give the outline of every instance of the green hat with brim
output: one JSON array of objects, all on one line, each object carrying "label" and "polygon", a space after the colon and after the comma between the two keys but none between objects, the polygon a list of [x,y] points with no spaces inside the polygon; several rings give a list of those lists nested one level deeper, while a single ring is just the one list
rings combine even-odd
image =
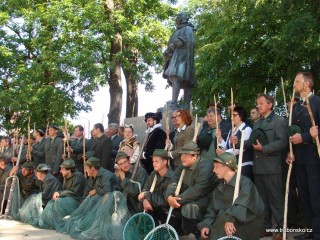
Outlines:
[{"label": "green hat with brim", "polygon": [[84,165],[89,167],[96,166],[94,167],[99,167],[100,165],[100,159],[99,159],[95,157],[90,157],[89,159],[85,161]]},{"label": "green hat with brim", "polygon": [[262,129],[258,128],[257,129],[253,129],[252,134],[251,132],[250,138],[253,144],[257,144],[257,143],[256,139],[257,140],[259,141],[261,145],[265,145],[269,143],[268,142],[266,134]]},{"label": "green hat with brim", "polygon": [[21,165],[21,168],[30,169],[34,169],[34,163],[31,161],[26,161],[25,163]]},{"label": "green hat with brim", "polygon": [[193,141],[191,140],[189,141],[182,147],[178,153],[181,154],[197,154],[199,153],[199,149],[197,144]]},{"label": "green hat with brim", "polygon": [[167,160],[169,159],[168,152],[167,150],[163,149],[155,149],[155,151],[153,153],[152,157],[160,157]]},{"label": "green hat with brim", "polygon": [[130,158],[127,153],[123,152],[124,151],[119,151],[116,156],[115,162],[117,163],[117,161],[123,158],[125,158],[129,159]]},{"label": "green hat with brim", "polygon": [[292,136],[297,133],[301,134],[302,130],[300,126],[295,124],[294,124],[290,126],[289,127],[288,132],[290,137],[291,136]]},{"label": "green hat with brim", "polygon": [[237,166],[237,161],[236,157],[233,154],[226,152],[214,158],[213,161],[218,162],[224,165],[229,167],[231,170],[236,171],[238,167]]},{"label": "green hat with brim", "polygon": [[36,172],[44,172],[49,171],[47,172],[51,171],[51,169],[49,165],[45,164],[39,164],[37,168],[36,167]]},{"label": "green hat with brim", "polygon": [[67,158],[69,159],[65,159],[60,166],[60,167],[68,169],[72,169],[76,167],[75,164],[74,160],[72,159]]}]

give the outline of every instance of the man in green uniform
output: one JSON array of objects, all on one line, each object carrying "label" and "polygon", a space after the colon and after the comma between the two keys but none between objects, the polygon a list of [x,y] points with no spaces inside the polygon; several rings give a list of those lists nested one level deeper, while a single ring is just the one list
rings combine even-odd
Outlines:
[{"label": "man in green uniform", "polygon": [[[208,194],[214,189],[217,184],[216,179],[212,171],[213,166],[213,162],[199,156],[199,149],[197,144],[191,140],[186,143],[181,149],[179,153],[181,154],[181,163],[182,165],[177,168],[173,177],[165,192],[165,196],[170,206],[176,209],[180,209],[182,217],[182,230],[185,235],[192,233],[197,237],[199,237],[200,233],[197,228],[197,225],[204,216],[209,201]],[[181,173],[183,169],[185,169],[185,173],[179,195],[175,196],[175,192]]]},{"label": "man in green uniform", "polygon": [[147,172],[143,167],[138,167],[136,174],[132,180],[132,177],[134,169],[134,166],[131,165],[129,156],[125,152],[119,151],[115,159],[116,163],[116,169],[115,173],[118,178],[118,180],[122,189],[127,195],[127,203],[130,213],[133,214],[141,211],[141,207],[138,200],[138,196],[141,191],[141,189],[145,182],[148,176]]},{"label": "man in green uniform", "polygon": [[[201,231],[202,238],[214,240],[225,236],[229,236],[233,235],[242,239],[255,240],[260,238],[260,234],[263,228],[264,214],[264,205],[256,188],[250,179],[244,176],[241,176],[240,181],[239,194],[233,204],[233,199],[236,181],[237,160],[236,157],[231,154],[226,152],[214,158],[214,167],[213,171],[217,176],[218,178],[223,180],[213,192],[212,199],[207,209],[207,212],[202,222],[198,226]],[[211,229],[211,232],[209,236],[209,229]]]},{"label": "man in green uniform", "polygon": [[63,186],[61,191],[54,192],[52,199],[47,205],[43,212],[40,222],[40,227],[54,229],[58,228],[64,225],[62,222],[64,217],[72,213],[80,204],[83,194],[85,186],[85,179],[82,173],[81,173],[76,170],[76,166],[74,160],[70,159],[66,159],[60,166],[61,168],[60,172],[62,173],[63,179]]}]

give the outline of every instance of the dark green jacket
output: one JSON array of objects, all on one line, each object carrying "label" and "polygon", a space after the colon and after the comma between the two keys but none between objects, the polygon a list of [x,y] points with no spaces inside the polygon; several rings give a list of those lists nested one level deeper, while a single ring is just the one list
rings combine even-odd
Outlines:
[{"label": "dark green jacket", "polygon": [[102,196],[106,193],[115,191],[118,188],[116,176],[111,172],[101,167],[100,168],[95,178],[91,177],[88,178],[88,182],[84,192],[84,197],[88,197],[89,191],[96,189],[97,196],[98,195]]},{"label": "dark green jacket", "polygon": [[63,184],[62,191],[59,191],[59,197],[71,197],[77,200],[81,200],[83,196],[84,191],[86,182],[86,180],[83,174],[77,171],[75,171],[70,178],[64,178],[63,180]]},{"label": "dark green jacket", "polygon": [[42,138],[41,140],[36,143],[32,145],[32,149],[31,153],[32,159],[34,163],[34,167],[36,168],[40,163],[44,163],[45,161],[45,154],[44,150],[45,142],[46,141],[45,138]]},{"label": "dark green jacket", "polygon": [[[188,218],[199,218],[204,213],[207,207],[208,201],[208,195],[215,187],[218,184],[216,176],[213,173],[213,162],[200,157],[196,161],[192,166],[187,168],[180,166],[176,169],[173,177],[165,192],[165,198],[167,199],[170,195],[174,195],[182,170],[185,169],[185,175],[183,179],[182,185],[179,196],[181,199],[180,203],[182,207],[182,215]],[[198,206],[198,213],[192,213],[187,209],[183,207],[188,204],[191,203]]]},{"label": "dark green jacket", "polygon": [[[282,174],[282,167],[284,159],[285,154],[283,152],[287,150],[288,140],[288,125],[286,119],[276,114],[272,111],[266,119],[261,119],[254,123],[253,130],[259,128],[265,132],[267,139],[267,144],[263,146],[263,152],[254,151],[254,161],[253,170],[254,174]],[[244,149],[250,148],[253,142],[249,139],[245,141]]]},{"label": "dark green jacket", "polygon": [[37,181],[35,176],[34,174],[29,178],[26,177],[22,175],[22,171],[20,169],[17,174],[17,176],[19,179],[19,181],[21,192],[22,197],[24,200],[30,196],[30,195],[35,194],[39,192],[39,187],[34,184]]},{"label": "dark green jacket", "polygon": [[194,135],[194,128],[191,126],[186,126],[186,125],[182,127],[180,131],[176,130],[176,133],[174,138],[173,147],[171,154],[174,159],[174,166],[178,166],[181,165],[181,161],[179,152],[180,150],[188,141],[193,139]]},{"label": "dark green jacket", "polygon": [[[138,196],[140,192],[139,188],[137,183],[134,183],[130,180],[134,169],[133,165],[129,170],[129,171],[125,173],[125,177],[122,181],[119,177],[118,180],[119,182],[123,191],[127,194],[127,204],[129,209],[131,213],[136,213],[141,211],[142,209],[140,204],[138,200]],[[133,180],[133,181],[141,183],[140,184],[141,188],[143,187],[148,175],[145,169],[140,167],[139,167]]]},{"label": "dark green jacket", "polygon": [[[145,192],[145,197],[151,204],[153,208],[164,208],[162,207],[168,208],[168,203],[164,195],[164,193],[174,174],[174,172],[169,168],[166,174],[162,177],[160,177],[159,173],[155,171],[153,171],[147,179],[143,188],[142,192]],[[151,194],[150,189],[154,179],[155,174],[157,176],[157,180],[154,191]]]},{"label": "dark green jacket", "polygon": [[59,180],[50,173],[48,173],[45,178],[42,182],[42,184],[39,184],[39,180],[37,184],[40,189],[40,190],[42,193],[42,204],[45,205],[52,199],[53,194],[61,189],[61,184]]},{"label": "dark green jacket", "polygon": [[[4,192],[6,179],[9,177],[9,174],[12,168],[11,166],[7,165],[5,169],[1,169],[0,167],[0,200],[2,203],[2,200]],[[10,189],[10,185],[11,181],[9,181],[7,187],[7,192],[6,190],[7,194],[6,197],[9,197],[7,196],[9,193]]]},{"label": "dark green jacket", "polygon": [[198,226],[200,231],[203,228],[211,228],[211,235],[210,239],[214,240],[226,236],[224,226],[226,222],[233,222],[237,230],[235,236],[245,239],[252,240],[259,239],[263,224],[264,205],[256,188],[250,179],[242,175],[240,179],[239,195],[234,204],[232,204],[236,179],[236,173],[229,183],[221,182],[213,192],[212,197],[205,216],[202,222]]}]

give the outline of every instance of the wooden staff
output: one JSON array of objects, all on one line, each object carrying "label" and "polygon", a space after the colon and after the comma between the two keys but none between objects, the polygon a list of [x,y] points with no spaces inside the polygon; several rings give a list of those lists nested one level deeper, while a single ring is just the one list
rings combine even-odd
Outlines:
[{"label": "wooden staff", "polygon": [[[289,116],[287,106],[286,108],[287,101],[286,103],[286,98],[284,84],[282,76],[281,79],[282,90],[284,103],[286,115],[287,118]],[[292,99],[291,100],[292,102]]]},{"label": "wooden staff", "polygon": [[264,90],[264,94],[268,94],[267,93],[266,87]]},{"label": "wooden staff", "polygon": [[49,121],[50,120],[48,120],[46,128],[45,137],[46,139],[48,136],[49,122]]},{"label": "wooden staff", "polygon": [[86,144],[85,133],[83,130],[83,157],[82,155],[83,159],[84,173],[85,178],[87,178],[87,174],[85,170],[86,155]]},{"label": "wooden staff", "polygon": [[195,125],[194,130],[195,128],[194,134],[193,141],[196,142],[198,134],[201,124],[199,122],[198,124],[197,115],[196,113],[195,121]]},{"label": "wooden staff", "polygon": [[277,88],[275,89],[274,98],[274,111],[276,111],[276,107],[277,103],[276,99],[277,95]]},{"label": "wooden staff", "polygon": [[[233,110],[234,102],[233,95],[233,91],[231,87],[231,105],[230,112],[231,116],[232,130],[232,136],[234,136],[234,130],[235,132],[234,123]],[[235,145],[234,143],[232,144],[233,148],[233,155],[235,155]]]},{"label": "wooden staff", "polygon": [[[170,131],[169,122],[169,118],[168,107],[166,103],[165,109],[165,113],[166,129],[166,142],[168,143],[170,141],[169,136]],[[168,152],[168,156],[170,157],[170,148],[168,144],[166,144],[165,148]],[[170,163],[170,161],[167,162]],[[169,165],[170,167],[170,164]]]},{"label": "wooden staff", "polygon": [[[310,105],[309,100],[307,95],[306,97],[306,105],[311,121],[313,128],[315,125],[315,123],[312,111]],[[315,137],[318,153],[319,157],[320,155],[320,151],[319,138],[317,134],[316,139]]]},{"label": "wooden staff", "polygon": [[[292,168],[292,164],[291,160],[289,165],[286,182],[285,199],[284,212],[283,229],[284,229],[283,234],[283,239],[286,239],[287,218],[288,206],[289,185]],[[293,106],[295,91],[293,88],[293,93],[291,99],[289,121],[288,125],[291,126],[292,124],[292,114]],[[292,143],[289,139],[289,153],[290,159],[293,159],[293,150]]]},{"label": "wooden staff", "polygon": [[[68,139],[69,141],[68,136],[68,129],[67,122],[65,119],[65,124],[64,129],[65,133],[65,137],[68,149],[70,147],[69,143]],[[68,158],[70,158],[70,153],[68,150]],[[64,155],[65,153],[65,143],[64,145]]]},{"label": "wooden staff", "polygon": [[30,161],[31,161],[31,142],[30,127],[30,117],[29,115],[27,130],[28,128],[28,138],[27,153],[27,160]]},{"label": "wooden staff", "polygon": [[234,189],[233,204],[237,198],[239,194],[240,181],[242,166],[243,154],[244,142],[245,134],[245,130],[242,130],[241,133],[240,150],[238,162],[238,166],[236,179],[235,190]]},{"label": "wooden staff", "polygon": [[[214,96],[215,113],[215,117],[216,127],[216,132],[219,128],[218,120],[217,111],[217,104],[215,95]],[[219,143],[217,134],[216,133],[217,143],[216,149],[218,149],[218,145]]]}]

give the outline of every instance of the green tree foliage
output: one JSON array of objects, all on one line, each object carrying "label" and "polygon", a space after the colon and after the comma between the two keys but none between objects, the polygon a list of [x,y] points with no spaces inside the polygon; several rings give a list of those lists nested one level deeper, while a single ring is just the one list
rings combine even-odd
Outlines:
[{"label": "green tree foliage", "polygon": [[[131,81],[141,81],[152,87],[150,67],[160,68],[162,48],[169,32],[167,28],[160,23],[174,12],[170,4],[159,1],[116,1],[74,0],[54,1],[31,0],[25,1],[7,0],[0,3],[0,109],[0,120],[6,128],[26,126],[27,117],[31,115],[31,122],[36,122],[38,126],[46,126],[48,122],[54,122],[63,121],[64,116],[75,117],[80,110],[90,110],[90,104],[94,92],[102,85],[109,84],[112,92],[111,77],[116,64],[120,64],[126,73],[134,76]],[[121,48],[113,51],[115,36],[120,36],[123,40]],[[117,101],[121,103],[122,97],[121,85],[119,94],[111,98],[110,102]],[[121,105],[117,115],[114,119],[120,119]],[[137,60],[132,64],[132,52]],[[113,4],[113,9],[109,10],[109,3]]]},{"label": "green tree foliage", "polygon": [[[285,80],[287,100],[292,93],[292,85],[295,74],[299,71],[312,71],[316,78],[319,79],[320,23],[320,2],[316,0],[310,1],[286,0],[260,1],[230,0],[192,0],[189,6],[193,11],[198,28],[196,36],[197,54],[196,61],[197,87],[194,92],[193,100],[198,110],[203,112],[207,103],[213,101],[214,95],[219,96],[224,107],[230,104],[230,88],[233,87],[235,104],[251,107],[255,104],[255,96],[266,88],[268,93],[273,94],[277,88],[277,96],[278,105],[284,104],[281,88],[281,75]],[[320,85],[316,83],[316,89]]]}]

